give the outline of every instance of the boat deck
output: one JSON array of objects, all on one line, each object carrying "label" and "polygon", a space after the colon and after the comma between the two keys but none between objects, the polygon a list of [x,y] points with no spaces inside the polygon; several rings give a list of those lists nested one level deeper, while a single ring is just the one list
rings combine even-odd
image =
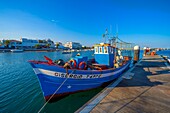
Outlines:
[{"label": "boat deck", "polygon": [[146,56],[129,71],[121,77],[116,81],[107,87],[101,92],[93,98],[78,110],[75,112],[88,113],[86,112],[97,113],[109,113],[118,112],[122,113],[126,112],[130,113],[143,112],[148,112],[153,113],[157,112],[166,113],[170,112],[170,67],[168,67],[166,61],[161,58],[160,56],[156,55],[154,56]]}]

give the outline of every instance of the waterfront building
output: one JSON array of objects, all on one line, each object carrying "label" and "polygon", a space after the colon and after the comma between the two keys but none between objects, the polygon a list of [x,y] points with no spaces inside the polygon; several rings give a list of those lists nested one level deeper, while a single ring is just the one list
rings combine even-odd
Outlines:
[{"label": "waterfront building", "polygon": [[21,41],[15,40],[9,40],[10,42],[9,47],[12,48],[21,48],[22,46],[22,45]]},{"label": "waterfront building", "polygon": [[65,48],[63,44],[60,42],[56,42],[56,46],[54,46],[58,49],[64,49]]},{"label": "waterfront building", "polygon": [[54,42],[50,39],[45,40],[47,41],[47,44],[51,45],[48,47],[52,48],[55,48],[55,46]]},{"label": "waterfront building", "polygon": [[71,49],[81,49],[82,47],[83,46],[79,43],[75,42],[68,42],[63,46],[66,47],[67,47]]},{"label": "waterfront building", "polygon": [[45,40],[36,40],[24,38],[21,38],[21,40],[23,48],[33,48],[37,45],[38,45],[42,48],[48,48],[46,47],[53,48],[55,47],[55,45],[53,41],[49,39]]},{"label": "waterfront building", "polygon": [[19,39],[21,40],[22,46],[24,48],[34,48],[35,46],[35,45],[39,43],[38,40],[30,39],[24,38]]},{"label": "waterfront building", "polygon": [[0,48],[12,48],[13,49],[18,48],[22,46],[21,43],[21,41],[15,40],[4,40],[4,38],[1,42],[0,46],[2,47]]},{"label": "waterfront building", "polygon": [[47,47],[51,48],[55,48],[55,45],[53,41],[49,39],[45,40],[38,40],[38,44],[43,48],[47,48]]},{"label": "waterfront building", "polygon": [[4,38],[1,42],[0,40],[0,48],[10,48],[15,49],[19,48],[26,49],[36,48],[36,46],[40,48],[55,48],[55,45],[53,41],[49,39],[45,40],[43,40],[29,39],[24,37],[23,39],[23,37],[19,40],[4,40]]},{"label": "waterfront building", "polygon": [[0,41],[0,49],[5,47],[1,40]]}]

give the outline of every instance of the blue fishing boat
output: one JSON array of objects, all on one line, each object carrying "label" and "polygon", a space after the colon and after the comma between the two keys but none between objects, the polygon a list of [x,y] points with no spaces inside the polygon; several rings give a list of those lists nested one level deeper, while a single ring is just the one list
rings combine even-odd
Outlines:
[{"label": "blue fishing boat", "polygon": [[46,101],[50,100],[56,100],[66,96],[73,93],[84,91],[100,87],[104,85],[109,83],[120,76],[129,66],[131,62],[131,57],[127,56],[123,56],[119,65],[116,69],[115,66],[115,59],[116,55],[115,54],[116,48],[110,44],[105,43],[101,43],[94,46],[94,59],[88,59],[88,57],[84,57],[80,55],[80,54],[76,56],[69,61],[65,62],[61,59],[54,61],[49,58],[45,56],[46,61],[37,61],[33,60],[29,61],[29,62],[33,68],[34,71],[37,76]]}]

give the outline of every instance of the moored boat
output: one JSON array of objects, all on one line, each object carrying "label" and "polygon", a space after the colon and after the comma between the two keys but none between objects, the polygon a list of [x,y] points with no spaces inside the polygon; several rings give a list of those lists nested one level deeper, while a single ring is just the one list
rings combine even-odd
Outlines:
[{"label": "moored boat", "polygon": [[[129,66],[131,62],[131,57],[125,56],[121,59],[121,63],[120,60],[118,66],[116,69],[114,64],[115,62],[115,54],[116,48],[110,44],[105,43],[101,43],[94,46],[94,59],[88,59],[88,57],[84,57],[80,55],[76,56],[69,61],[68,62],[64,62],[64,61],[60,59],[56,61],[54,61],[49,58],[45,56],[46,61],[33,61],[35,60],[29,61],[29,62],[33,68],[34,71],[36,75],[37,75],[46,101],[50,99],[53,100],[59,99],[67,95],[78,92],[92,89],[100,87],[112,81],[120,76]],[[52,95],[54,97],[51,99]]]},{"label": "moored boat", "polygon": [[167,59],[170,64],[170,57],[167,58]]},{"label": "moored boat", "polygon": [[23,52],[23,49],[12,49],[11,52]]},{"label": "moored boat", "polygon": [[64,54],[71,54],[71,50],[65,50],[61,53]]}]

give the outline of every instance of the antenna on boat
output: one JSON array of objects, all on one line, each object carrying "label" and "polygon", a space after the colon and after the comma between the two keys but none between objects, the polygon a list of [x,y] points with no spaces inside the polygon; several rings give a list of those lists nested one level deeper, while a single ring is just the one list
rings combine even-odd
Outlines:
[{"label": "antenna on boat", "polygon": [[116,36],[118,39],[118,24],[116,24]]},{"label": "antenna on boat", "polygon": [[110,25],[110,36],[112,36],[112,25]]},{"label": "antenna on boat", "polygon": [[112,44],[112,39],[113,41],[112,37],[113,39],[112,32],[112,25],[110,25],[110,29],[109,40],[109,44],[113,45]]},{"label": "antenna on boat", "polygon": [[107,39],[109,34],[108,33],[107,27],[106,30],[104,34],[102,36],[104,39],[104,43],[106,43],[106,37]]},{"label": "antenna on boat", "polygon": [[116,55],[117,51],[116,48],[117,50],[117,44],[116,43],[118,42],[116,42],[118,38],[118,25],[116,23],[116,35],[117,36],[113,37],[113,43],[112,41],[114,48],[115,46],[114,53],[114,66],[117,61],[116,60],[117,53]]}]

